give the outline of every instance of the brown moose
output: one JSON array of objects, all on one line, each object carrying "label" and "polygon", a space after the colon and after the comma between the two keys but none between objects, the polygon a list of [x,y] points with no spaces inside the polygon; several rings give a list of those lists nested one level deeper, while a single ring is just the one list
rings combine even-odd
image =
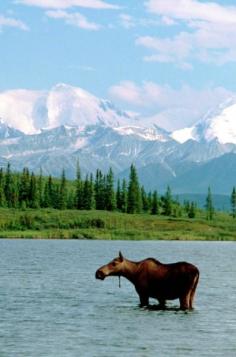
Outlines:
[{"label": "brown moose", "polygon": [[179,299],[180,303],[180,309],[185,310],[193,308],[193,302],[195,293],[199,278],[199,271],[197,267],[187,262],[179,262],[171,264],[164,264],[152,258],[148,258],[139,262],[134,262],[124,258],[121,252],[119,252],[119,256],[106,265],[99,268],[96,272],[95,277],[102,280],[109,276],[123,276],[133,283],[140,299],[140,305],[141,307],[149,305],[149,298],[157,299],[160,305],[160,308],[165,308],[166,300],[170,300]]}]

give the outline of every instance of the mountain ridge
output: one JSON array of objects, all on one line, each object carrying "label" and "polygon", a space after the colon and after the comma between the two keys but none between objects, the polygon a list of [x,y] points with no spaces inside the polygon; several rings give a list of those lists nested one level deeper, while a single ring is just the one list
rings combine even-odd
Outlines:
[{"label": "mountain ridge", "polygon": [[[151,122],[147,127],[141,118],[118,109],[109,101],[97,98],[84,90],[64,84],[58,84],[49,92],[27,93],[27,100],[22,113],[22,95],[15,102],[19,104],[18,117],[28,118],[30,127],[35,127],[32,133],[23,132],[9,124],[15,123],[16,107],[12,112],[8,109],[14,117],[8,123],[4,116],[3,98],[0,93],[0,122],[0,161],[3,166],[9,161],[14,169],[21,170],[25,165],[37,173],[42,168],[45,174],[60,175],[63,167],[69,178],[74,178],[78,158],[83,172],[95,172],[97,168],[105,171],[112,167],[117,178],[126,177],[130,165],[134,163],[138,170],[142,184],[147,188],[164,190],[168,183],[178,193],[204,193],[210,184],[216,189],[218,193],[229,194],[230,185],[234,184],[231,162],[236,164],[236,123],[234,123],[234,112],[236,118],[236,100],[232,98],[220,105],[216,110],[209,113],[193,127],[182,129],[180,137],[177,132],[170,133]],[[30,108],[29,98],[33,98]],[[220,172],[224,166],[224,175]],[[10,92],[11,99],[14,94]]]}]

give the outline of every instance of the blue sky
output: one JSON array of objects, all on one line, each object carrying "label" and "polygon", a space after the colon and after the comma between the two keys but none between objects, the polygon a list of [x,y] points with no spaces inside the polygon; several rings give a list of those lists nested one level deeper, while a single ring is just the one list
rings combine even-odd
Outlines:
[{"label": "blue sky", "polygon": [[110,98],[122,108],[138,112],[145,117],[156,116],[160,124],[168,129],[177,128],[190,124],[201,117],[205,112],[236,92],[236,3],[232,0],[201,1],[197,0],[114,0],[1,0],[0,5],[0,91],[22,88],[33,90],[48,90],[57,83],[62,82],[81,87],[100,97]]}]

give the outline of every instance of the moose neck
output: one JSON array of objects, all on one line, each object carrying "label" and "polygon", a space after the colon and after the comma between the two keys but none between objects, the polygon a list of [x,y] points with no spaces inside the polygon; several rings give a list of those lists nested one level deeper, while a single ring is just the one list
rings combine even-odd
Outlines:
[{"label": "moose neck", "polygon": [[135,284],[136,278],[139,268],[139,263],[130,261],[126,259],[125,258],[124,266],[120,275],[126,278],[134,284]]}]

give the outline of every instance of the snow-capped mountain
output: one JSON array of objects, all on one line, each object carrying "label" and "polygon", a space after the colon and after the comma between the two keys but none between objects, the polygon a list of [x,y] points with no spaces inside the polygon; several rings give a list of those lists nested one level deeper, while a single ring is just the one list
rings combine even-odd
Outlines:
[{"label": "snow-capped mountain", "polygon": [[134,124],[136,120],[135,116],[127,113],[118,109],[108,100],[100,99],[86,91],[80,88],[65,84],[57,84],[49,91],[12,90],[0,93],[0,115],[7,124],[27,134],[33,134],[38,132],[43,128],[53,128],[61,125],[65,125],[83,127],[89,125],[101,124],[115,127],[124,125]]},{"label": "snow-capped mountain", "polygon": [[[3,167],[9,161],[14,169],[19,170],[26,166],[36,173],[42,168],[44,173],[60,177],[63,167],[68,177],[75,178],[76,163],[79,158],[82,172],[94,172],[98,168],[105,171],[112,167],[117,177],[126,177],[129,171],[129,166],[134,162],[139,172],[141,181],[149,189],[164,190],[168,183],[180,193],[188,191],[205,193],[209,185],[221,192],[228,192],[232,186],[234,178],[230,179],[232,175],[233,166],[236,161],[236,100],[231,98],[216,109],[206,114],[195,126],[170,133],[158,127],[155,122],[147,121],[116,108],[111,102],[98,98],[82,89],[63,84],[58,84],[49,91],[32,91],[18,90],[0,93],[0,159],[0,163]],[[220,171],[223,163],[224,167],[224,176]]]},{"label": "snow-capped mountain", "polygon": [[195,126],[188,128],[181,129],[172,133],[172,137],[179,142],[182,143],[186,142],[188,140],[194,140],[200,142],[210,142],[216,140],[221,144],[236,144],[236,98],[230,98],[225,102],[220,104],[219,107],[213,110],[206,114],[204,118],[198,122]]}]

